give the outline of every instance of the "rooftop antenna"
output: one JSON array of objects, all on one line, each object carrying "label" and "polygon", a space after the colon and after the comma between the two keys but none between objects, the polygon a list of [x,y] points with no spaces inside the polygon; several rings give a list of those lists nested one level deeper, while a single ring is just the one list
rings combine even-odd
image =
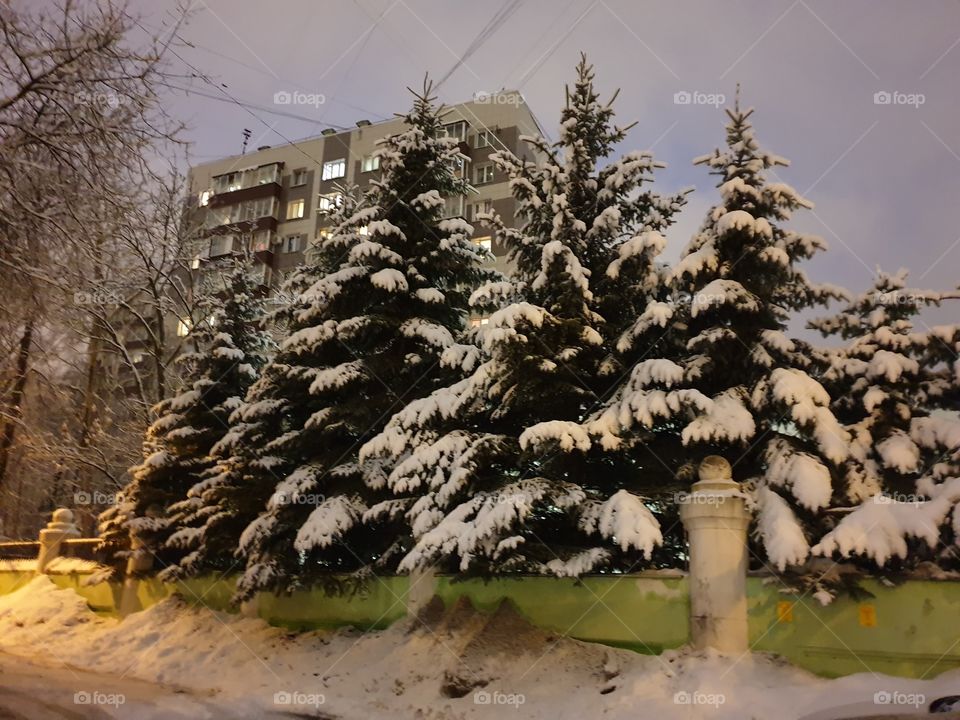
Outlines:
[{"label": "rooftop antenna", "polygon": [[252,134],[251,129],[244,128],[242,132],[243,140],[242,146],[242,150],[241,154],[245,155],[247,147],[248,142]]}]

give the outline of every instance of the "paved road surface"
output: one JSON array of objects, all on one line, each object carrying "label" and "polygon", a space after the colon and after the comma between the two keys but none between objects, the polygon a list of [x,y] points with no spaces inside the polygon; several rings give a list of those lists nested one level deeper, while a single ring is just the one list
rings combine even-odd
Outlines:
[{"label": "paved road surface", "polygon": [[252,718],[274,720],[316,716],[287,713],[268,713],[249,706],[239,707],[227,698],[189,692],[128,678],[120,678],[67,668],[31,664],[20,658],[0,653],[0,720],[176,720],[235,720],[246,712]]}]

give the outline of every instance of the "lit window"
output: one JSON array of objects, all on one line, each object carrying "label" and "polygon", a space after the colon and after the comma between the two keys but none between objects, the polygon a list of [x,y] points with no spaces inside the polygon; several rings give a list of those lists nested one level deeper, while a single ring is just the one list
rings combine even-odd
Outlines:
[{"label": "lit window", "polygon": [[291,178],[291,187],[295,187],[305,185],[307,181],[307,171],[305,168],[301,168],[294,171]]},{"label": "lit window", "polygon": [[489,131],[479,131],[476,136],[475,144],[475,148],[483,148],[487,147],[491,144],[490,142]]},{"label": "lit window", "polygon": [[475,169],[475,184],[479,185],[493,182],[494,178],[494,166],[490,163],[485,165],[477,166]]},{"label": "lit window", "polygon": [[191,269],[199,269],[201,263],[201,259],[199,255],[194,257],[191,261],[190,265]]},{"label": "lit window", "polygon": [[344,177],[345,175],[346,163],[344,158],[336,160],[325,162],[322,169],[322,180],[330,180]]},{"label": "lit window", "polygon": [[177,337],[186,337],[190,332],[190,327],[188,319],[179,319],[177,327]]},{"label": "lit window", "polygon": [[304,217],[305,207],[305,199],[300,199],[291,201],[287,204],[286,220],[300,219]]},{"label": "lit window", "polygon": [[365,225],[366,226],[361,226],[357,231],[358,235],[363,236],[367,236],[369,235],[369,231],[367,226]]},{"label": "lit window", "polygon": [[301,247],[301,235],[291,235],[284,238],[282,249],[283,253],[292,253],[300,251]]},{"label": "lit window", "polygon": [[445,198],[444,205],[444,218],[460,217],[464,217],[465,207],[465,201],[462,195]]},{"label": "lit window", "polygon": [[137,364],[141,363],[144,359],[144,352],[134,352],[131,356],[131,360],[133,364]]},{"label": "lit window", "polygon": [[489,252],[492,252],[492,239],[489,237],[480,237],[473,240],[474,243]]},{"label": "lit window", "polygon": [[342,195],[339,193],[331,193],[333,194],[321,195],[319,199],[318,208],[320,212],[325,213],[330,212],[342,205],[343,199]]},{"label": "lit window", "polygon": [[362,161],[362,172],[370,172],[379,169],[380,165],[380,156],[376,154],[365,156]]},{"label": "lit window", "polygon": [[489,321],[489,317],[485,317],[481,318],[471,318],[470,323],[471,327],[479,327],[488,325]]},{"label": "lit window", "polygon": [[199,193],[198,200],[200,207],[204,207],[208,205],[210,196],[210,190],[204,190]]},{"label": "lit window", "polygon": [[271,230],[261,230],[254,233],[251,239],[251,244],[254,250],[255,251],[260,252],[269,251],[271,242]]},{"label": "lit window", "polygon": [[471,205],[471,220],[479,220],[478,216],[482,214],[487,214],[491,213],[493,209],[491,200],[486,200]]}]

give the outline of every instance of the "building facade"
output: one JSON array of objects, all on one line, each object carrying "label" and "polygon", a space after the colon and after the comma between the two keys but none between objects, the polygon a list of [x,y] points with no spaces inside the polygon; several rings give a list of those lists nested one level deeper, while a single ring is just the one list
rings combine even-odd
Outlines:
[{"label": "building facade", "polygon": [[[363,187],[379,175],[379,160],[375,153],[380,139],[404,131],[402,118],[373,123],[361,119],[351,130],[326,130],[319,136],[281,146],[261,147],[250,153],[192,166],[189,181],[199,232],[191,268],[200,273],[209,262],[246,249],[253,252],[262,285],[275,289],[295,266],[302,263],[310,240],[320,237],[328,227],[327,212],[338,200],[337,185]],[[534,160],[532,151],[520,138],[525,135],[542,135],[542,130],[520,93],[513,91],[479,97],[474,100],[445,108],[443,131],[460,142],[460,171],[473,188],[468,197],[447,199],[446,217],[462,217],[472,223],[479,212],[495,211],[509,225],[514,223],[515,205],[505,176],[489,160],[490,153],[506,150],[522,158]],[[496,256],[496,266],[505,267],[504,251],[491,239],[489,231],[475,223],[474,241],[486,246]]]}]

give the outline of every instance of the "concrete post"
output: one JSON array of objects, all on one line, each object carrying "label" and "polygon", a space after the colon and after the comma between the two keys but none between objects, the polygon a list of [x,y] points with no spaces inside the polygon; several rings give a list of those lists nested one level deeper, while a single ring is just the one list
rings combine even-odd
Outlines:
[{"label": "concrete post", "polygon": [[248,600],[244,601],[240,604],[239,611],[240,615],[247,618],[258,618],[260,611],[260,593],[258,592],[253,597]]},{"label": "concrete post", "polygon": [[126,574],[123,584],[120,600],[119,610],[121,618],[143,609],[139,595],[139,587],[143,574],[153,566],[153,556],[145,549],[141,540],[133,535],[131,539],[131,551],[127,561]]},{"label": "concrete post", "polygon": [[430,602],[436,593],[436,571],[433,566],[426,569],[419,569],[410,573],[408,591],[405,599],[406,613],[408,617],[418,617]]},{"label": "concrete post", "polygon": [[748,649],[746,578],[748,553],[746,536],[749,518],[738,483],[732,480],[731,466],[723,457],[707,456],[698,469],[699,481],[693,485],[692,492],[681,500],[680,514],[689,540],[690,567],[691,641],[696,649],[711,647],[723,652],[740,653]]},{"label": "concrete post", "polygon": [[80,537],[80,531],[74,523],[73,513],[69,509],[59,508],[53,512],[51,521],[39,534],[39,541],[40,545],[37,562],[37,573],[44,573],[50,562],[61,554],[63,540]]}]

